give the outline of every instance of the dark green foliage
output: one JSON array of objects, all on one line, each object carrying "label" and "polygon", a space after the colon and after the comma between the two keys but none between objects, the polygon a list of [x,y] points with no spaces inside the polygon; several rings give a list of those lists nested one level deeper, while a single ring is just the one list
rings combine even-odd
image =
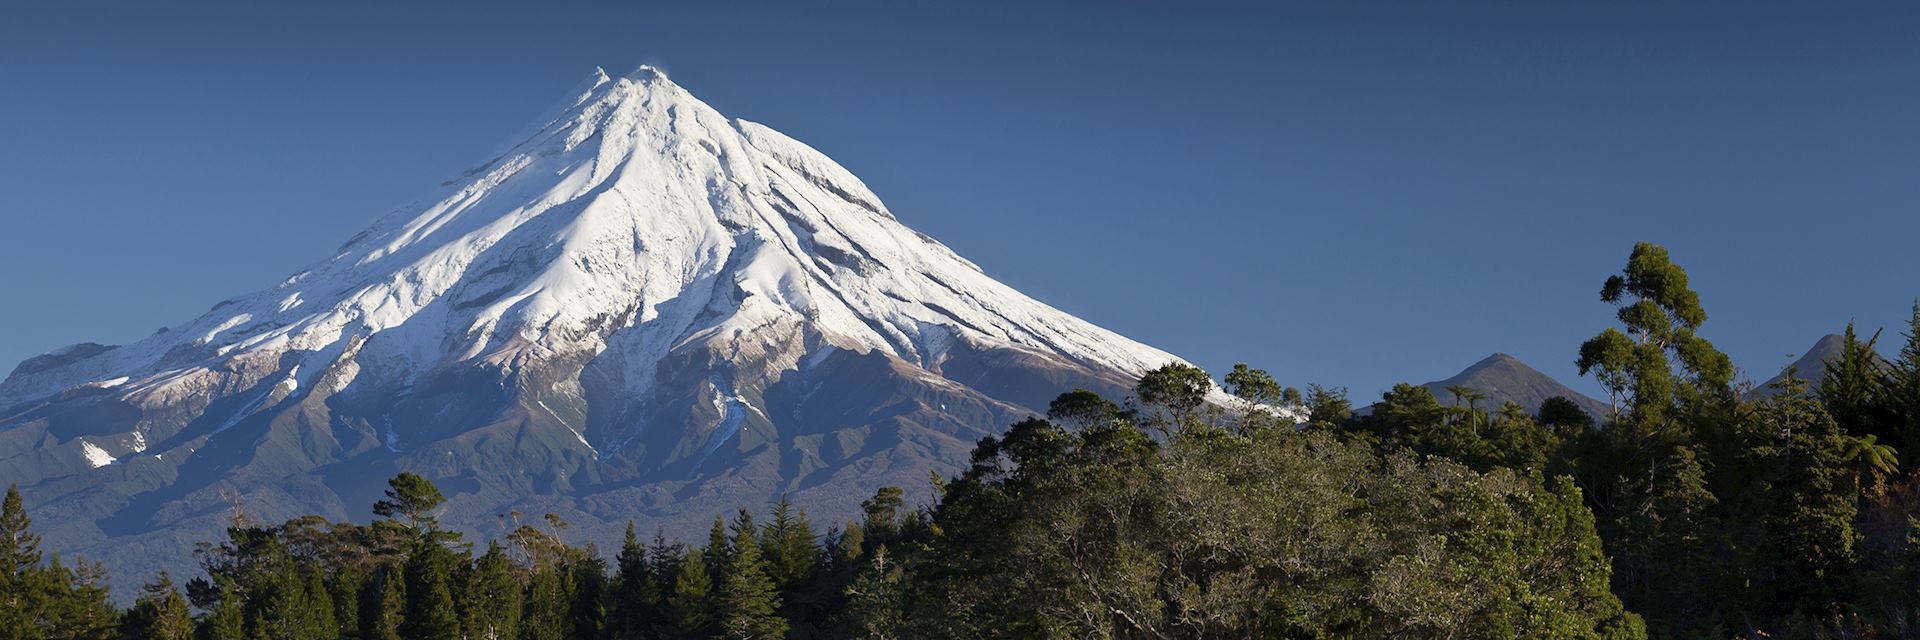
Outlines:
[{"label": "dark green foliage", "polygon": [[405,582],[400,568],[393,565],[386,565],[367,589],[361,614],[362,637],[371,640],[397,640],[401,638],[400,632],[407,607]]},{"label": "dark green foliage", "polygon": [[423,539],[408,559],[404,569],[406,600],[404,619],[400,626],[401,634],[411,640],[453,640],[460,636],[459,615],[455,608],[452,579],[453,566],[458,560],[452,552],[434,540]]},{"label": "dark green foliage", "polygon": [[704,557],[698,549],[688,549],[675,565],[673,586],[666,602],[670,615],[670,636],[678,638],[695,638],[710,635],[715,619],[712,581]]},{"label": "dark green foliage", "polygon": [[444,501],[444,497],[432,482],[416,474],[404,472],[389,480],[389,488],[385,493],[387,499],[376,502],[372,510],[376,515],[395,520],[417,529],[431,529],[438,525],[431,513]]},{"label": "dark green foliage", "polygon": [[467,637],[477,640],[503,640],[513,638],[518,628],[522,605],[520,586],[513,574],[513,567],[504,550],[498,543],[489,543],[487,551],[476,560],[466,582],[461,600],[462,628]]},{"label": "dark green foliage", "polygon": [[123,617],[121,623],[121,636],[127,638],[162,640],[189,640],[193,637],[194,623],[187,601],[168,576],[163,573],[154,581],[143,586],[141,595]]},{"label": "dark green foliage", "polygon": [[10,487],[0,507],[0,640],[25,640],[43,638],[103,639],[111,637],[120,625],[120,617],[108,601],[104,571],[97,565],[76,560],[70,568],[56,556],[44,565],[38,547],[39,537],[31,531],[31,521],[17,487]]},{"label": "dark green foliage", "polygon": [[524,640],[560,640],[571,637],[570,623],[572,619],[569,603],[566,580],[559,568],[552,566],[534,568],[529,581],[521,617],[518,637]]},{"label": "dark green foliage", "polygon": [[655,614],[662,604],[659,582],[648,556],[648,548],[638,540],[633,523],[629,521],[620,551],[617,556],[611,597],[613,614],[608,623],[609,636],[619,639],[648,637],[658,624]]},{"label": "dark green foliage", "polygon": [[1540,422],[1548,426],[1575,432],[1583,432],[1594,427],[1594,418],[1572,400],[1561,396],[1553,396],[1542,402],[1537,415]]},{"label": "dark green foliage", "polygon": [[716,599],[719,636],[733,640],[776,640],[785,636],[788,627],[787,621],[776,614],[781,603],[774,581],[768,574],[757,537],[758,531],[749,512],[742,510],[735,521],[732,552],[727,558]]}]

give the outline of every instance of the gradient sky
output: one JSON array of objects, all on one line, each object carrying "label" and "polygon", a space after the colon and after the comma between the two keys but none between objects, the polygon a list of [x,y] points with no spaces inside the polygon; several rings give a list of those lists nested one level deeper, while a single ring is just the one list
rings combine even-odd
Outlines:
[{"label": "gradient sky", "polygon": [[1578,344],[1611,321],[1596,292],[1638,239],[1665,243],[1691,275],[1712,318],[1703,330],[1757,380],[1848,320],[1898,329],[1920,284],[1920,5],[1805,3],[1797,9],[1696,3],[1331,4],[802,2],[576,3],[237,3],[225,6],[84,2],[6,3],[0,24],[0,367],[70,342],[128,342],[314,263],[379,216],[480,160],[599,65],[617,73],[650,62],[726,114],[765,123],[826,152],[863,178],[906,223],[945,242],[1001,280],[1072,313],[1221,371],[1240,359],[1271,370],[1286,383],[1347,385],[1367,399],[1394,382],[1444,378],[1493,351],[1506,351],[1583,390],[1572,364]]}]

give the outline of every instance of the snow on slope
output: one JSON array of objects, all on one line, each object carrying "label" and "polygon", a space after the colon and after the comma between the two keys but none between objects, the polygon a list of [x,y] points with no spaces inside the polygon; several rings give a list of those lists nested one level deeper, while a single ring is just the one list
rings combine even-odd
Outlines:
[{"label": "snow on slope", "polygon": [[[0,385],[0,409],[86,383],[129,397],[179,395],[172,387],[203,385],[234,387],[279,377],[277,394],[310,392],[329,370],[335,391],[366,371],[400,380],[455,362],[482,360],[509,368],[560,354],[597,354],[620,349],[634,395],[644,392],[659,358],[678,345],[706,336],[739,334],[784,321],[804,321],[841,349],[883,352],[924,367],[936,367],[953,341],[1017,347],[1131,374],[1178,359],[1051,308],[996,281],[945,247],[901,224],[860,180],[814,149],[758,124],[726,118],[649,66],[627,76],[614,78],[596,70],[582,88],[497,157],[440,187],[422,207],[399,210],[349,241],[333,256],[264,291],[224,301],[196,320],[124,347],[77,346],[24,365]],[[253,372],[250,379],[208,378],[212,370]]]}]

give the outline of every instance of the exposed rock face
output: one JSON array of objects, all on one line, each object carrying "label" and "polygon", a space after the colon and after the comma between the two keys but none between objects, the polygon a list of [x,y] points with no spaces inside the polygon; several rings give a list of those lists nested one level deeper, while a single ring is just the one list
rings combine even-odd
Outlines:
[{"label": "exposed rock face", "polygon": [[1052,395],[1080,386],[1119,397],[1140,372],[1177,359],[1044,305],[994,280],[944,246],[903,226],[857,178],[815,150],[758,124],[724,117],[651,68],[618,79],[599,73],[499,155],[348,241],[337,253],[269,289],[221,302],[202,317],[125,346],[79,345],[25,361],[0,385],[0,482],[19,482],[51,548],[108,562],[126,584],[158,568],[184,570],[193,540],[217,537],[236,502],[252,518],[271,521],[309,513],[362,520],[390,474],[407,469],[433,478],[451,498],[443,521],[482,534],[499,534],[509,510],[562,515],[584,539],[610,540],[629,518],[684,533],[737,506],[758,507],[788,492],[821,519],[842,519],[879,485],[925,488],[929,471],[955,471],[977,439],[1043,408]]}]

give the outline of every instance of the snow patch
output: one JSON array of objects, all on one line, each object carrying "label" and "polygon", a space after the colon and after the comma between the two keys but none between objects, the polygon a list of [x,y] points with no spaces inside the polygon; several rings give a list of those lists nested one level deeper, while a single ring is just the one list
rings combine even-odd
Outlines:
[{"label": "snow patch", "polygon": [[94,468],[102,467],[117,463],[117,459],[102,448],[82,438],[79,441],[81,445],[83,454],[90,465]]}]

